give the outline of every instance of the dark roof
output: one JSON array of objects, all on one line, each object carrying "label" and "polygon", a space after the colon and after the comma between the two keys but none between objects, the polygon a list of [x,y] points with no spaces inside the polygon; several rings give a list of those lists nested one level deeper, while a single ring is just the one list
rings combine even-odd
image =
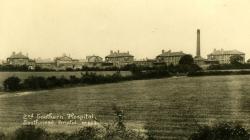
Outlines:
[{"label": "dark roof", "polygon": [[181,51],[179,52],[171,52],[167,51],[169,52],[165,52],[157,56],[158,57],[162,57],[175,56],[180,56],[187,55]]},{"label": "dark roof", "polygon": [[15,54],[14,52],[10,57],[7,58],[12,59],[29,59],[28,56],[23,55],[20,51],[19,53]]},{"label": "dark roof", "polygon": [[116,52],[112,53],[105,57],[133,57],[133,55],[131,55],[128,53],[119,53]]},{"label": "dark roof", "polygon": [[214,50],[213,52],[208,55],[217,55],[228,54],[233,55],[240,54],[238,55],[242,55],[246,54],[237,50]]}]

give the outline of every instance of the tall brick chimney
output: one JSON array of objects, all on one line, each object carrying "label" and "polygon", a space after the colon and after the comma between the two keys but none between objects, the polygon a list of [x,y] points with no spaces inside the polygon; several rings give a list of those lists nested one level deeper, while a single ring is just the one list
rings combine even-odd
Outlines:
[{"label": "tall brick chimney", "polygon": [[200,57],[201,56],[200,53],[200,29],[197,29],[197,44],[196,57]]}]

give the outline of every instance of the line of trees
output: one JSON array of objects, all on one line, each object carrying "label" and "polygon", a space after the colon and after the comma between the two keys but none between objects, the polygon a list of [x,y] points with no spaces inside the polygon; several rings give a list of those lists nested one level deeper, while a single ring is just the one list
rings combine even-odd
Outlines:
[{"label": "line of trees", "polygon": [[9,65],[0,65],[0,71],[29,71],[29,67],[26,65],[19,66]]},{"label": "line of trees", "polygon": [[22,82],[20,78],[14,76],[8,78],[3,82],[4,90],[9,91],[27,90],[31,90],[48,89],[58,87],[63,87],[68,85],[87,84],[91,84],[110,83],[117,82],[119,81],[126,80],[119,72],[115,73],[112,75],[105,75],[107,76],[102,75],[98,75],[94,73],[90,73],[86,72],[86,73],[81,75],[81,77],[77,77],[73,75],[68,78],[63,77],[65,76],[57,77],[53,76],[45,78],[46,77],[36,76],[31,76],[26,79],[25,78]]},{"label": "line of trees", "polygon": [[231,62],[228,64],[223,64],[211,65],[206,69],[211,70],[223,70],[238,69],[250,69],[250,64],[247,64],[243,63],[244,58],[242,56],[238,55],[235,55],[231,56],[229,61]]},{"label": "line of trees", "polygon": [[169,73],[166,71],[145,71],[147,72],[141,71],[137,71],[139,72],[135,72],[130,76],[122,76],[119,71],[111,75],[98,75],[95,73],[91,73],[87,72],[81,75],[81,77],[77,77],[73,75],[68,78],[64,77],[65,76],[57,77],[53,76],[45,78],[46,77],[36,76],[31,76],[23,80],[15,76],[10,77],[5,80],[4,80],[3,84],[5,92],[6,91],[11,91],[28,90],[32,90],[49,89],[59,87],[71,86],[78,85],[87,85],[96,84],[109,83],[113,83],[122,81],[133,80],[145,79],[158,78],[168,77]]}]

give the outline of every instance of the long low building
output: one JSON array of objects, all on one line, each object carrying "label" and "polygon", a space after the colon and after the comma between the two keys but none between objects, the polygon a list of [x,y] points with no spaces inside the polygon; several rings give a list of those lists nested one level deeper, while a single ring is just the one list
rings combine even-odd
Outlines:
[{"label": "long low building", "polygon": [[175,65],[179,64],[179,62],[182,56],[187,55],[181,51],[179,52],[172,52],[171,50],[167,51],[162,50],[162,53],[156,57],[157,62],[159,62],[164,63],[168,65],[172,64]]},{"label": "long low building", "polygon": [[116,52],[110,51],[110,54],[105,57],[105,61],[109,63],[113,63],[113,66],[120,67],[127,66],[125,65],[133,64],[134,62],[134,56],[132,55],[128,52],[120,52],[119,50]]},{"label": "long low building", "polygon": [[219,61],[220,64],[229,64],[230,62],[230,58],[235,55],[238,55],[242,57],[242,60],[239,62],[244,63],[245,63],[245,53],[241,52],[237,50],[222,50],[224,49],[218,50],[214,49],[214,51],[208,55],[208,60],[215,60]]}]

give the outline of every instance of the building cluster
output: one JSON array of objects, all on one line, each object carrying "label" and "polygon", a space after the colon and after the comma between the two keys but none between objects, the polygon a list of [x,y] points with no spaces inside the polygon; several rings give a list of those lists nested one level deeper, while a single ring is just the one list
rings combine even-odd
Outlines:
[{"label": "building cluster", "polygon": [[[186,55],[188,54],[181,51],[175,52],[162,50],[162,52],[153,59],[149,59],[135,60],[133,55],[128,52],[122,52],[118,51],[112,51],[103,59],[102,57],[94,55],[86,57],[86,59],[72,59],[69,55],[63,54],[62,56],[54,58],[53,60],[49,59],[40,59],[42,58],[34,59],[30,59],[27,54],[25,55],[20,52],[18,53],[13,52],[10,57],[8,57],[4,65],[9,65],[20,66],[25,65],[32,69],[38,68],[47,69],[61,70],[74,69],[82,69],[83,67],[98,68],[116,67],[120,68],[128,65],[133,64],[140,66],[152,67],[155,65],[159,65],[163,64],[168,65],[175,65],[179,64],[179,62],[182,56]],[[207,66],[213,64],[230,64],[230,58],[235,55],[242,56],[241,63],[245,63],[245,53],[241,52],[237,50],[224,50],[222,49],[218,50],[214,49],[214,51],[207,55],[207,59],[201,57],[200,48],[200,30],[197,30],[197,42],[196,55],[194,58],[195,63],[201,66]]]}]

